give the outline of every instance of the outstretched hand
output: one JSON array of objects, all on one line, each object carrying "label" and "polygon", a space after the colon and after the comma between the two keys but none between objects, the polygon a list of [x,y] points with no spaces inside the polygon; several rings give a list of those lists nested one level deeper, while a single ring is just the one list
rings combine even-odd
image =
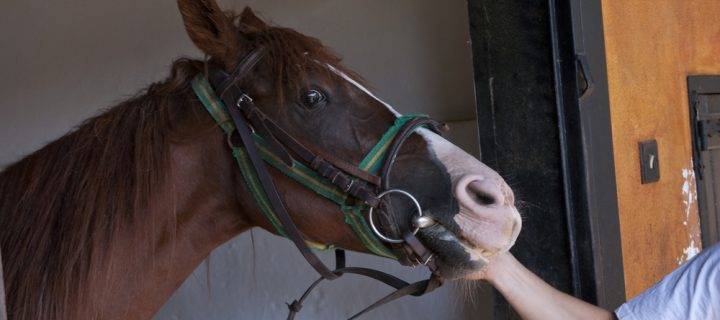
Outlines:
[{"label": "outstretched hand", "polygon": [[486,267],[466,278],[473,280],[483,280],[487,281],[500,291],[522,318],[528,320],[567,319],[610,320],[615,318],[613,313],[588,303],[555,289],[527,269],[509,252],[504,252],[492,258]]}]

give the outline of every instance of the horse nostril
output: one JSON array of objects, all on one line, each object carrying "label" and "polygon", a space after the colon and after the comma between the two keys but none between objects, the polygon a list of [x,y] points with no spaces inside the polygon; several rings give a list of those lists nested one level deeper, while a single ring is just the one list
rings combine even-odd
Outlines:
[{"label": "horse nostril", "polygon": [[496,203],[496,201],[490,195],[477,193],[475,195],[475,200],[482,205],[492,205]]},{"label": "horse nostril", "polygon": [[469,197],[475,201],[478,205],[483,206],[488,206],[498,204],[502,204],[504,200],[503,195],[497,183],[487,180],[474,180],[467,184],[466,191]]},{"label": "horse nostril", "polygon": [[512,199],[503,192],[504,183],[500,180],[486,178],[480,175],[468,175],[461,178],[455,186],[455,196],[459,203],[464,207],[475,213],[479,214],[483,212],[489,207],[512,205],[507,201]]}]

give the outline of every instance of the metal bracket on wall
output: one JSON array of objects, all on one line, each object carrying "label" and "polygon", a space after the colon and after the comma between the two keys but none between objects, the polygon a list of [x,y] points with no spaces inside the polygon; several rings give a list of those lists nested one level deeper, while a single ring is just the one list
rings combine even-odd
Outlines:
[{"label": "metal bracket on wall", "polygon": [[579,99],[584,100],[588,96],[592,94],[594,90],[594,81],[592,76],[590,72],[590,68],[585,53],[576,53],[577,75],[577,81],[580,95]]},{"label": "metal bracket on wall", "polygon": [[658,145],[656,139],[639,142],[640,163],[641,173],[641,183],[646,184],[659,181],[660,177]]}]

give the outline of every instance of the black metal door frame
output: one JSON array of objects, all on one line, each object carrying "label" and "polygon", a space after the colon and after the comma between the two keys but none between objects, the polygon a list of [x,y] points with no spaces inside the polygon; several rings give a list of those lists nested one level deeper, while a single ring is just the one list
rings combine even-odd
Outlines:
[{"label": "black metal door frame", "polygon": [[[481,152],[482,160],[499,171],[516,191],[520,201],[524,228],[513,252],[520,261],[556,288],[608,309],[614,309],[625,300],[624,281],[610,118],[604,43],[600,0],[469,0],[470,30],[472,42]],[[500,298],[496,301],[495,314],[498,319],[517,318],[504,300]]]},{"label": "black metal door frame", "polygon": [[708,247],[720,240],[720,217],[718,217],[718,199],[709,199],[709,193],[713,193],[710,187],[719,181],[712,181],[711,172],[714,168],[710,162],[711,152],[718,154],[718,137],[720,133],[716,118],[711,121],[703,121],[706,125],[704,129],[699,125],[700,111],[700,95],[720,95],[720,75],[690,75],[687,84],[688,88],[690,123],[693,151],[693,166],[697,180],[696,182],[702,241],[703,247]]}]

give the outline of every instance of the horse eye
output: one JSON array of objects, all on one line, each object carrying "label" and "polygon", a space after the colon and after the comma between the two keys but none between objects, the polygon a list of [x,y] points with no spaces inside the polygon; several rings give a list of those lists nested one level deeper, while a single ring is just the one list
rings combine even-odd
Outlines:
[{"label": "horse eye", "polygon": [[305,107],[309,109],[314,109],[323,106],[326,101],[326,98],[324,94],[318,90],[312,89],[304,93],[303,98],[302,96],[302,101]]}]

